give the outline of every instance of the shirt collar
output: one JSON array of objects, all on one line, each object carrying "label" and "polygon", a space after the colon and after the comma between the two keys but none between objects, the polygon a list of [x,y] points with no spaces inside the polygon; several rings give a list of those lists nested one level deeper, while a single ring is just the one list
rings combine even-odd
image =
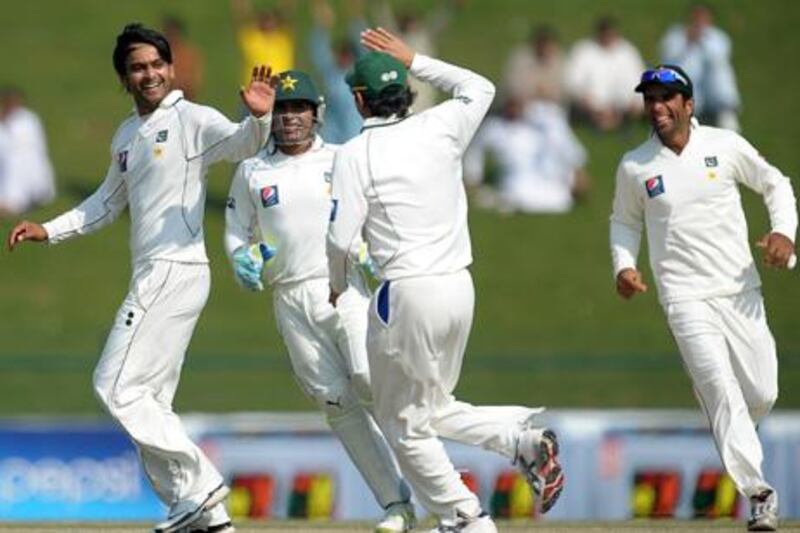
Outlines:
[{"label": "shirt collar", "polygon": [[319,135],[315,135],[314,140],[310,149],[303,153],[298,155],[291,155],[283,153],[277,147],[273,145],[275,150],[274,154],[270,157],[271,161],[274,165],[280,165],[288,161],[311,154],[320,150],[326,144]]},{"label": "shirt collar", "polygon": [[[690,119],[690,132],[689,139],[682,153],[685,152],[686,148],[692,143],[694,137],[699,134],[699,130],[700,124],[696,117],[692,116]],[[665,145],[664,145],[654,128],[651,132],[651,136],[649,140],[651,142],[660,149],[664,149],[675,154]]]},{"label": "shirt collar", "polygon": [[179,90],[172,90],[161,102],[159,105],[159,108],[167,108],[172,106],[184,97],[183,91]]},{"label": "shirt collar", "polygon": [[389,117],[370,117],[365,119],[361,131],[363,131],[368,129],[392,125],[400,122],[411,116],[411,112],[409,110],[409,114],[401,118],[396,115],[392,115]]},{"label": "shirt collar", "polygon": [[[180,100],[184,98],[183,91],[179,90],[172,90],[165,96],[159,104],[158,109],[165,109],[171,107]],[[133,108],[133,113],[138,116],[138,111],[135,105]]]}]

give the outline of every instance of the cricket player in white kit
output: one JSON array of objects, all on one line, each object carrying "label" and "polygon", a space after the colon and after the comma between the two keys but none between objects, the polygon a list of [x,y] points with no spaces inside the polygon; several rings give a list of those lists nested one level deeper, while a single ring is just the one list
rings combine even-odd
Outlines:
[{"label": "cricket player in white kit", "polygon": [[751,516],[747,527],[752,531],[775,531],[778,524],[778,496],[762,475],[762,449],[756,431],[757,424],[769,413],[777,397],[777,360],[775,343],[766,321],[759,276],[748,244],[747,228],[738,188],[742,184],[762,195],[768,210],[772,229],[757,245],[764,249],[766,266],[786,268],[792,256],[797,225],[797,207],[790,180],[761,157],[747,141],[734,132],[700,125],[692,116],[694,107],[691,79],[678,66],[666,65],[645,72],[635,90],[644,94],[645,108],[655,133],[639,147],[625,154],[618,168],[610,232],[612,258],[618,293],[626,299],[647,289],[636,266],[642,228],[646,228],[652,268],[660,302],[703,410],[707,414],[722,462],[740,492],[751,500]]},{"label": "cricket player in white kit", "polygon": [[268,138],[275,93],[268,69],[257,68],[241,99],[253,115],[236,125],[215,110],[183,100],[182,92],[170,90],[174,79],[171,50],[164,36],[139,24],[127,25],[118,37],[112,60],[121,82],[134,101],[136,110],[121,124],[111,142],[111,164],[101,186],[77,207],[43,224],[22,221],[12,229],[7,240],[10,248],[25,240],[55,243],[92,232],[112,222],[128,205],[131,222],[132,277],[129,291],[117,314],[92,381],[98,398],[136,444],[146,472],[161,500],[170,507],[167,520],[156,526],[155,532],[231,532],[233,528],[222,501],[229,492],[216,468],[188,436],[172,406],[187,345],[209,293],[210,278],[202,228],[208,165],[220,160],[238,161],[256,154]]},{"label": "cricket player in white kit", "polygon": [[[521,407],[478,407],[455,400],[452,393],[457,383],[473,315],[474,291],[468,267],[472,260],[462,168],[462,156],[496,93],[491,82],[472,72],[414,52],[401,40],[381,28],[362,33],[362,43],[372,51],[360,58],[347,78],[365,123],[361,134],[341,147],[334,160],[333,196],[338,208],[327,235],[332,304],[342,305],[348,287],[352,265],[348,258],[353,245],[364,234],[382,283],[370,304],[367,343],[376,418],[395,453],[401,469],[421,504],[439,519],[438,532],[496,532],[492,519],[482,511],[480,501],[464,484],[445,451],[439,436],[504,454],[520,466],[536,492],[537,503],[545,513],[558,498],[564,478],[556,458],[558,447],[553,431],[528,426],[530,418],[541,410]],[[453,95],[451,99],[419,114],[409,113],[413,96],[407,85],[407,67],[415,77]]]},{"label": "cricket player in white kit", "polygon": [[[323,112],[323,101],[309,76],[301,71],[287,71],[279,75],[271,141],[257,156],[241,163],[234,174],[226,212],[225,246],[238,280],[247,289],[262,290],[262,275],[271,287],[278,328],[287,347],[296,379],[306,394],[316,402],[386,513],[374,531],[378,533],[397,533],[411,530],[415,521],[413,507],[410,503],[410,490],[400,476],[391,451],[368,409],[371,401],[366,345],[367,314],[370,293],[359,268],[350,269],[350,288],[342,296],[340,305],[336,309],[328,302],[329,284],[325,243],[332,207],[330,184],[332,165],[337,146],[326,144],[316,132]],[[251,254],[254,243],[259,250]]]}]

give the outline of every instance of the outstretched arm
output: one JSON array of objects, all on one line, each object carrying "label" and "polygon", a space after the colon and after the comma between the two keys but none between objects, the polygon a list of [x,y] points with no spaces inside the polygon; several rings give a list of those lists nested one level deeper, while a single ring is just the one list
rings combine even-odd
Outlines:
[{"label": "outstretched arm", "polygon": [[239,123],[232,122],[220,112],[210,107],[197,106],[193,112],[187,114],[185,118],[184,134],[187,147],[187,159],[191,161],[200,159],[205,166],[221,160],[237,162],[255,155],[266,142],[270,133],[277,77],[272,76],[269,67],[261,66],[253,69],[252,78],[249,87],[240,89],[242,100],[252,114]]},{"label": "outstretched arm", "polygon": [[115,220],[127,204],[127,190],[124,182],[116,170],[117,162],[112,162],[103,182],[97,190],[78,205],[72,209],[43,224],[24,220],[15,225],[9,233],[7,239],[8,250],[13,250],[17,245],[25,241],[57,243],[75,236],[87,234],[95,231]]}]

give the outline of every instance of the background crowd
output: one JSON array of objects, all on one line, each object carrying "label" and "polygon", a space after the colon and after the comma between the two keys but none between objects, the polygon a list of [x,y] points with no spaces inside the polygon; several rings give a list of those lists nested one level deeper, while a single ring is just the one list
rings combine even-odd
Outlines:
[{"label": "background crowd", "polygon": [[[589,155],[571,127],[580,123],[601,134],[620,132],[641,119],[641,100],[632,90],[646,64],[636,44],[626,39],[624,29],[615,17],[603,15],[596,19],[589,35],[572,43],[563,43],[556,26],[534,23],[528,38],[512,49],[505,61],[493,114],[485,121],[465,158],[465,179],[478,206],[509,213],[567,213],[591,189],[591,179],[586,169]],[[398,33],[419,53],[436,56],[439,37],[467,3],[463,0],[447,0],[426,11],[396,9],[386,0],[366,3],[361,0],[348,0],[338,11],[326,0],[303,2],[282,1],[267,8],[254,6],[250,0],[230,0],[230,13],[238,48],[242,83],[249,79],[251,64],[269,64],[277,72],[295,68],[304,55],[327,96],[321,136],[329,143],[341,144],[358,134],[362,124],[343,76],[364,51],[358,40],[360,32],[370,24],[384,26]],[[741,102],[733,69],[731,38],[715,24],[713,8],[698,2],[660,38],[658,62],[682,65],[695,83],[696,110],[701,122],[738,131]],[[42,121],[25,103],[22,90],[8,85],[0,91],[0,217],[21,214],[51,201],[55,195],[55,183]],[[191,101],[203,94],[205,77],[204,51],[192,42],[190,30],[181,18],[167,14],[160,23],[173,48],[177,85]],[[412,80],[417,112],[436,104],[439,95],[429,86]],[[307,35],[297,34],[295,21],[308,8],[312,23]]]}]

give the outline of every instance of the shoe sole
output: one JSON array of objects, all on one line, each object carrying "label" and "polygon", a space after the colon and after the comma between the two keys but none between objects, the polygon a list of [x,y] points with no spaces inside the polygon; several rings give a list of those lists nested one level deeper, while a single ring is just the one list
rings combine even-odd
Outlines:
[{"label": "shoe sole", "polygon": [[160,524],[154,528],[154,533],[174,533],[182,529],[187,528],[201,517],[203,513],[221,502],[228,496],[230,489],[223,483],[208,494],[205,500],[192,511],[188,511],[171,519],[164,523]]},{"label": "shoe sole", "polygon": [[209,526],[205,528],[187,530],[187,533],[235,533],[236,529],[231,522],[226,522],[226,523]]},{"label": "shoe sole", "polygon": [[540,481],[540,489],[537,500],[539,503],[540,512],[543,514],[547,513],[555,504],[559,498],[563,489],[564,481],[564,476],[562,468],[557,459],[559,451],[559,444],[555,433],[552,430],[546,429],[542,436],[537,464],[543,466],[536,469],[536,474]]},{"label": "shoe sole", "polygon": [[214,526],[209,526],[206,530],[205,528],[205,533],[235,533],[236,530],[231,522]]},{"label": "shoe sole", "polygon": [[416,520],[408,517],[404,518],[405,525],[402,529],[398,529],[393,527],[385,526],[376,526],[373,533],[405,533],[413,530],[416,526]]},{"label": "shoe sole", "polygon": [[749,523],[747,530],[750,531],[778,531],[777,526],[770,523]]}]

